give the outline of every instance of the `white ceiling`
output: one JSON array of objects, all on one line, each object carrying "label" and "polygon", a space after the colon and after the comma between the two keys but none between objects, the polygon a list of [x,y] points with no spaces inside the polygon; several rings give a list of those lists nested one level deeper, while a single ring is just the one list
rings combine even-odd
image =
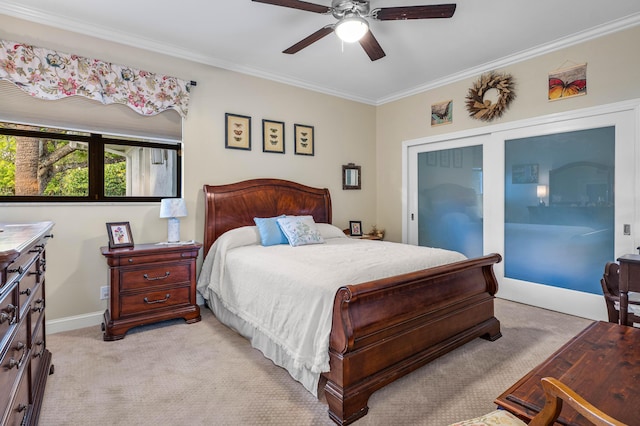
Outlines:
[{"label": "white ceiling", "polygon": [[[0,0],[0,13],[240,72],[315,90],[370,104],[377,105],[453,81],[472,76],[551,50],[560,48],[613,31],[640,24],[640,0],[459,0],[453,18],[398,21],[377,21],[369,19],[371,29],[387,56],[372,63],[358,43],[343,45],[333,33],[294,55],[285,55],[282,51],[324,26],[335,22],[335,17],[245,0],[157,0],[152,2],[129,0]],[[412,0],[371,0],[371,8],[446,3],[456,1]],[[328,7],[332,0],[307,0]],[[567,60],[588,62],[588,58],[567,58]],[[187,80],[191,76],[178,76]]]}]

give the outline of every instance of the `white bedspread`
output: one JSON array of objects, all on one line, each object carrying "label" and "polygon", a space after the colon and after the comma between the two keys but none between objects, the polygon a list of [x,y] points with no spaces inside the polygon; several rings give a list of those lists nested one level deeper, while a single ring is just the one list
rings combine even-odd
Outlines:
[{"label": "white bedspread", "polygon": [[[456,252],[389,242],[358,240],[345,237],[336,227],[318,223],[326,243],[296,247],[285,245],[262,247],[256,227],[244,227],[227,232],[216,241],[204,262],[198,282],[198,289],[205,299],[209,299],[209,291],[215,294],[226,308],[273,341],[290,359],[283,366],[280,360],[271,360],[288,369],[294,378],[301,376],[292,372],[291,368],[311,371],[317,377],[323,372],[329,371],[329,357],[328,352],[333,300],[337,291],[342,285],[355,284],[462,260],[465,256]],[[314,383],[302,383],[316,396],[317,378]]]}]

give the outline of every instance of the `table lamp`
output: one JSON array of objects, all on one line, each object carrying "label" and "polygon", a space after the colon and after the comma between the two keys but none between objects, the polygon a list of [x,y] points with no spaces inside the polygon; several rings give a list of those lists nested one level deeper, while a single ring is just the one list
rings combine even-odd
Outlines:
[{"label": "table lamp", "polygon": [[547,196],[547,186],[545,185],[537,185],[537,196],[539,199],[539,205],[541,206],[545,206],[545,202],[543,198]]},{"label": "table lamp", "polygon": [[180,222],[178,218],[187,216],[187,211],[184,199],[180,198],[161,199],[160,218],[168,218],[168,242],[180,242]]}]

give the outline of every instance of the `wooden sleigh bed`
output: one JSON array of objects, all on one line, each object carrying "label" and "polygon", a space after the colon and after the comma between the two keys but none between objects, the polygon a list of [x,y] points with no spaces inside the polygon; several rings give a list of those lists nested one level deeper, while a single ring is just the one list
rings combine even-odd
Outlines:
[{"label": "wooden sleigh bed", "polygon": [[[480,337],[493,341],[501,337],[499,321],[494,317],[494,296],[498,287],[492,265],[502,260],[499,254],[485,256],[359,284],[342,286],[335,295],[329,344],[329,359],[330,371],[322,374],[326,380],[324,388],[331,419],[341,425],[349,424],[367,414],[369,395],[384,386],[475,338]],[[216,239],[229,230],[254,224],[253,217],[272,217],[280,215],[312,215],[316,223],[332,223],[331,201],[328,189],[313,188],[289,181],[274,179],[255,179],[226,185],[204,186],[205,198],[205,223],[204,246],[205,256]]]}]

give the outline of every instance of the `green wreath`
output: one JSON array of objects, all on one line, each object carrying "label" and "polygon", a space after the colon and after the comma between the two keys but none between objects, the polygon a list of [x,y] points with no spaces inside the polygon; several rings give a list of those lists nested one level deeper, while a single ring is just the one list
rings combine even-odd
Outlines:
[{"label": "green wreath", "polygon": [[[470,116],[475,119],[486,121],[490,121],[501,116],[515,97],[513,76],[506,74],[499,74],[494,72],[490,72],[482,75],[474,84],[466,97],[466,106]],[[490,89],[494,89],[498,91],[499,96],[497,102],[493,103],[489,100],[484,100],[485,93]]]}]

